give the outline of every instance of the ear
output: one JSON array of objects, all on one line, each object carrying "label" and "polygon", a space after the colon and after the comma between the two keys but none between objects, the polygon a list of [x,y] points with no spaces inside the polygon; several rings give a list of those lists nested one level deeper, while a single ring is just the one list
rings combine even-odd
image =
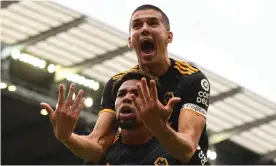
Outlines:
[{"label": "ear", "polygon": [[172,42],[173,38],[173,33],[169,31],[168,33],[167,42],[170,43]]},{"label": "ear", "polygon": [[131,48],[132,48],[131,37],[129,35],[128,40],[128,47]]}]

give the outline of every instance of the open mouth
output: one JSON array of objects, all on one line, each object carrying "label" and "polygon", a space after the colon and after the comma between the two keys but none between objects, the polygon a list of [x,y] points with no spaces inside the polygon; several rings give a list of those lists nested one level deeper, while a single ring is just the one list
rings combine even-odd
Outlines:
[{"label": "open mouth", "polygon": [[121,108],[120,113],[123,114],[129,114],[133,113],[132,109],[129,107],[124,106],[124,107]]},{"label": "open mouth", "polygon": [[136,114],[135,114],[133,109],[131,107],[127,106],[123,106],[120,110],[119,119],[123,121],[125,121],[129,120],[134,119],[136,118]]},{"label": "open mouth", "polygon": [[142,41],[140,43],[140,48],[143,53],[148,54],[152,53],[154,51],[155,47],[154,41],[149,39],[142,39]]},{"label": "open mouth", "polygon": [[130,110],[123,109],[125,110],[121,110],[120,113],[124,114],[128,114],[132,113],[132,111]]}]

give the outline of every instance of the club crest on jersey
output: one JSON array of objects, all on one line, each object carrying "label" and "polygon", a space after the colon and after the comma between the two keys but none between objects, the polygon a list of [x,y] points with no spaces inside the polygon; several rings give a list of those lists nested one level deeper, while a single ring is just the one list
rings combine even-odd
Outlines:
[{"label": "club crest on jersey", "polygon": [[172,92],[166,92],[165,96],[164,97],[163,103],[166,104],[167,104],[170,99],[174,97],[174,93]]},{"label": "club crest on jersey", "polygon": [[168,162],[166,158],[158,157],[154,163],[155,165],[155,166],[159,165],[157,166],[162,165],[168,165]]}]

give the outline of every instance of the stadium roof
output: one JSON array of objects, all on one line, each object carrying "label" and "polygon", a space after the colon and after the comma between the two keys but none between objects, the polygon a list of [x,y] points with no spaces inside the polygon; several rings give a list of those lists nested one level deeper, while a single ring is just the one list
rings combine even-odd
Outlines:
[{"label": "stadium roof", "polygon": [[[1,2],[1,43],[6,46],[1,51],[1,60],[10,55],[15,50],[21,50],[62,67],[56,74],[56,80],[64,79],[66,76],[63,71],[69,71],[75,73],[79,73],[92,78],[100,82],[105,83],[112,75],[136,65],[136,56],[134,52],[127,47],[127,34],[121,32],[98,21],[76,12],[49,1],[22,1],[15,3],[12,1]],[[276,104],[265,99],[226,79],[198,66],[209,80],[211,85],[211,97],[207,120],[208,129],[210,132],[210,142],[214,144],[227,139],[237,143],[259,154],[264,156],[264,159],[276,159]],[[175,55],[170,54],[171,58],[181,59]]]}]

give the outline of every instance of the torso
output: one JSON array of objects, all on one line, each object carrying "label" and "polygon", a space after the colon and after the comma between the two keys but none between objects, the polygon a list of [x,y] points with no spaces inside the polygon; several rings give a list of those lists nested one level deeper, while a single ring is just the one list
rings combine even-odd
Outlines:
[{"label": "torso", "polygon": [[[177,160],[166,151],[164,147],[162,147],[156,138],[153,137],[151,140],[144,144],[140,145],[128,145],[124,144],[121,142],[121,138],[117,139],[113,144],[108,150],[104,158],[100,161],[96,163],[92,163],[88,162],[84,163],[87,165],[89,164],[106,165],[182,165],[184,164]],[[199,149],[198,148],[194,155],[189,162],[184,165],[209,165],[209,163],[207,159],[203,154],[203,152]]]},{"label": "torso", "polygon": [[157,162],[161,165],[168,165],[181,164],[171,156],[159,143],[156,138],[152,138],[151,140],[144,144],[137,146],[132,146],[124,144],[122,144],[120,139],[117,140],[108,151],[105,159],[101,161],[102,162],[98,164],[104,164],[108,163],[111,165],[115,164],[118,165],[152,165],[156,163]]},{"label": "torso", "polygon": [[[195,68],[184,62],[178,61],[171,59],[171,65],[168,70],[163,76],[159,77],[159,81],[161,85],[162,92],[158,92],[159,98],[159,100],[165,104],[172,96],[179,97],[181,97],[180,96],[181,91],[183,96],[183,88],[187,87],[192,83],[191,80],[192,80],[200,74],[200,78],[203,75],[199,69]],[[110,98],[110,90],[112,86],[115,81],[126,73],[126,71],[115,75],[110,81],[107,86],[109,87],[106,91],[107,94],[104,94],[104,98],[108,98],[103,100],[102,106],[102,110],[107,109],[114,110],[114,102],[115,100]],[[171,123],[171,127],[175,130],[178,131],[178,120],[180,111],[184,101],[182,102],[181,100],[181,104],[177,104],[175,105],[174,110],[169,120],[169,123]],[[205,125],[199,142],[199,146],[200,146],[206,155],[208,148],[208,139],[206,131],[206,125]],[[138,70],[139,70],[139,66],[136,66],[129,70],[128,71],[129,71]],[[187,100],[188,102],[190,96],[185,96],[185,100]],[[194,100],[195,96],[194,95],[192,100],[193,100],[195,104],[198,104]],[[207,110],[208,105],[205,109]],[[181,81],[181,86],[180,84]]]}]

